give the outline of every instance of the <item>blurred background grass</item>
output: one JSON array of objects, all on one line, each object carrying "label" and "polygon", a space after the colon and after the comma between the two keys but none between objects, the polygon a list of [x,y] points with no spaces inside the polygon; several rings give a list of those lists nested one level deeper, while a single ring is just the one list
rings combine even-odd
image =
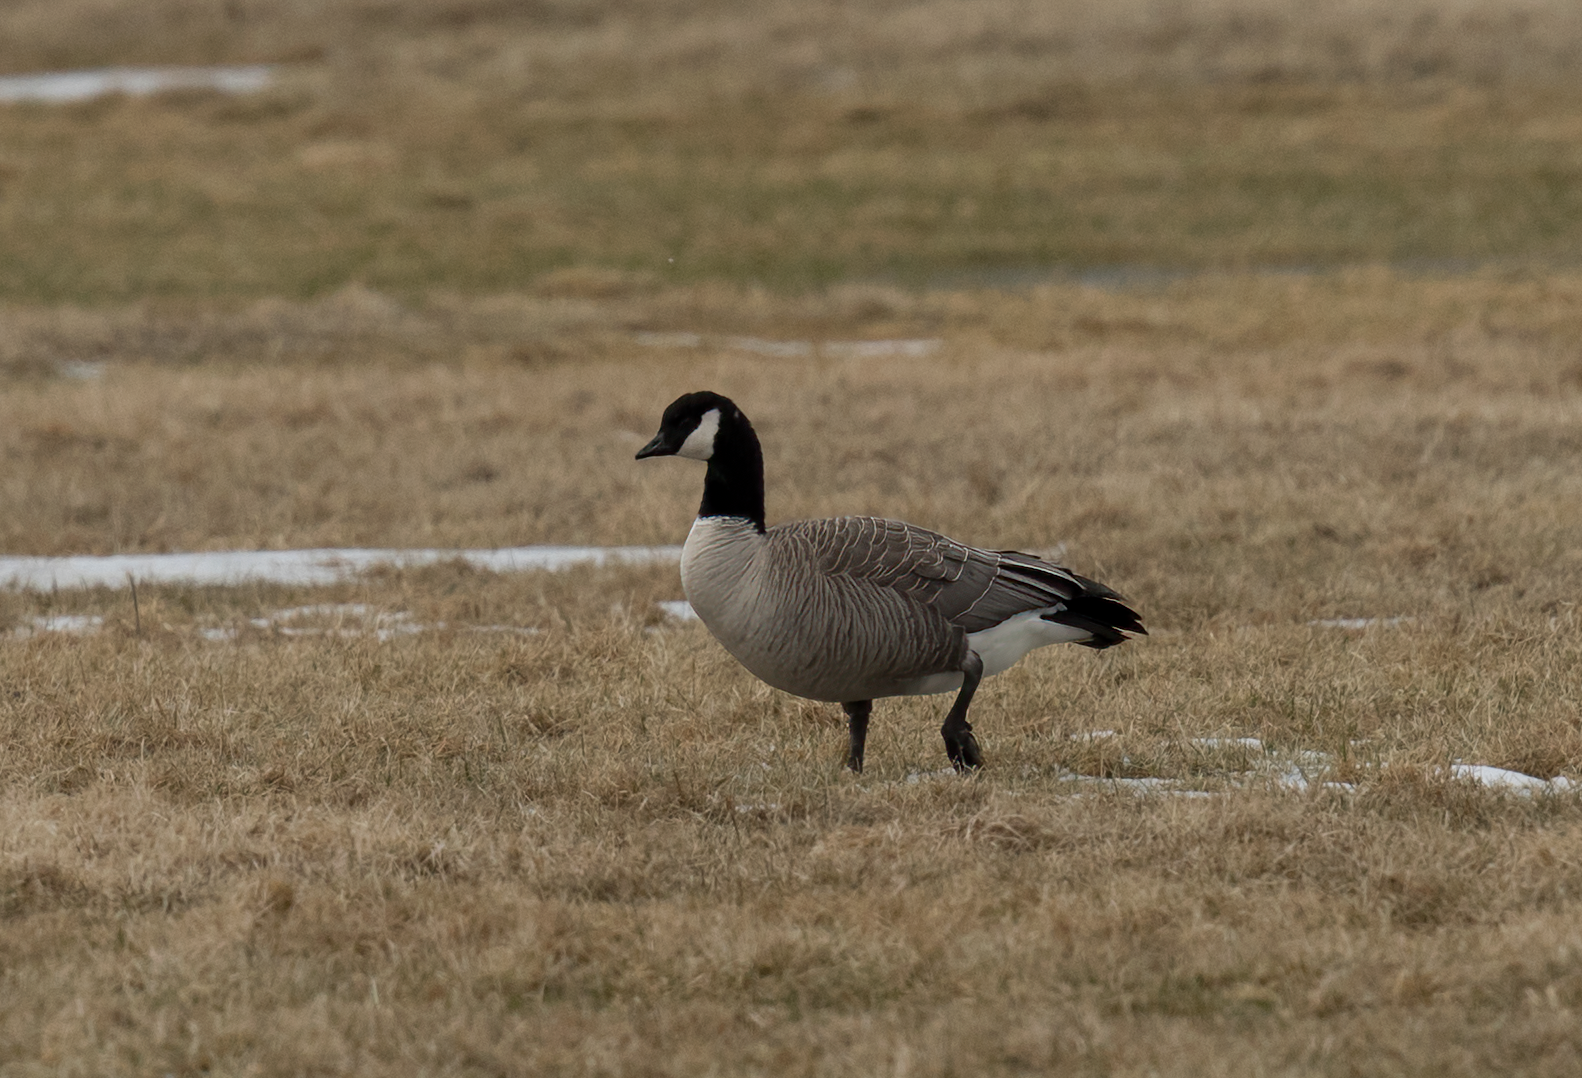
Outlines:
[{"label": "blurred background grass", "polygon": [[0,299],[97,304],[141,297],[314,296],[353,282],[399,294],[517,290],[559,270],[594,268],[652,284],[716,281],[798,291],[856,279],[918,285],[1009,284],[1124,266],[1164,270],[1327,267],[1374,261],[1439,272],[1479,265],[1573,264],[1582,245],[1582,9],[1564,0],[1361,0],[1293,5],[1269,0],[1034,4],[1013,0],[738,5],[667,0],[404,0],[260,3],[255,0],[77,0],[71,3],[13,2],[0,11],[0,73],[131,63],[279,63],[274,88],[247,97],[186,90],[148,98],[0,108]]}]

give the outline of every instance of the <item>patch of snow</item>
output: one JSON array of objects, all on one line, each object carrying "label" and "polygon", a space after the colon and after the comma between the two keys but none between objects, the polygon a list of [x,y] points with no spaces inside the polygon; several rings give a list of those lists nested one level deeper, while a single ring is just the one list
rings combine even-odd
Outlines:
[{"label": "patch of snow", "polygon": [[42,633],[60,633],[76,635],[84,635],[96,632],[102,627],[104,618],[96,615],[65,614],[37,616],[31,618],[29,623],[14,630],[14,635],[26,638]]},{"label": "patch of snow", "polygon": [[1310,773],[1295,765],[1288,765],[1283,769],[1270,775],[1271,782],[1277,787],[1299,793],[1305,793],[1312,789],[1319,789],[1350,793],[1356,792],[1355,783],[1330,781],[1317,783],[1308,777]]},{"label": "patch of snow", "polygon": [[[364,618],[378,613],[368,604],[360,603],[322,603],[282,609],[274,612],[270,617],[276,621],[284,621],[307,617]],[[390,616],[405,618],[405,613]]]},{"label": "patch of snow", "polygon": [[536,570],[556,571],[579,565],[638,564],[679,561],[680,547],[608,547],[535,546],[497,549],[324,549],[265,551],[225,551],[173,554],[46,557],[0,557],[0,585],[19,590],[48,590],[52,588],[125,587],[131,577],[143,582],[201,585],[225,585],[250,582],[308,586],[338,583],[377,566],[414,567],[459,560],[484,571],[505,572]]},{"label": "patch of snow", "polygon": [[208,67],[123,67],[4,76],[0,76],[0,103],[36,102],[57,104],[86,100],[113,93],[141,96],[177,89],[208,89],[235,94],[256,92],[268,87],[275,77],[274,68],[266,65]]},{"label": "patch of snow", "polygon": [[[1260,739],[1253,737],[1202,737],[1188,740],[1191,746],[1207,750],[1246,750],[1249,755],[1245,768],[1229,768],[1234,774],[1217,776],[1232,788],[1250,788],[1262,783],[1294,792],[1306,792],[1311,789],[1352,790],[1350,783],[1318,782],[1316,777],[1329,770],[1334,761],[1329,754],[1315,751],[1289,751],[1272,748]],[[1220,792],[1192,789],[1187,778],[1113,778],[1069,773],[1061,776],[1061,780],[1089,787],[1128,790],[1139,793],[1156,792],[1192,797],[1218,796]],[[1070,740],[1102,739],[1117,736],[1114,731],[1099,730],[1071,735]],[[1123,765],[1130,761],[1123,757]]]},{"label": "patch of snow", "polygon": [[730,337],[725,340],[726,347],[772,358],[798,358],[812,356],[815,350],[813,342],[797,340],[782,341],[751,337]]},{"label": "patch of snow", "polygon": [[1118,736],[1118,732],[1111,729],[1102,729],[1068,735],[1068,740],[1075,741],[1092,741],[1109,739]]},{"label": "patch of snow", "polygon": [[1273,784],[1281,788],[1292,790],[1298,792],[1307,792],[1312,785],[1306,774],[1300,768],[1292,765],[1276,773],[1271,776]]},{"label": "patch of snow", "polygon": [[1192,744],[1199,747],[1208,749],[1243,748],[1260,751],[1264,751],[1264,745],[1261,739],[1253,737],[1208,737],[1192,739]]},{"label": "patch of snow", "polygon": [[938,339],[894,339],[892,340],[846,341],[827,342],[823,346],[823,353],[830,358],[852,360],[898,356],[909,358],[922,358],[938,350],[943,342]]},{"label": "patch of snow", "polygon": [[[1353,794],[1358,787],[1352,782],[1321,781],[1317,778],[1331,768],[1334,760],[1329,754],[1310,750],[1287,752],[1269,749],[1255,738],[1204,738],[1193,740],[1193,744],[1245,746],[1262,750],[1265,755],[1238,778],[1232,780],[1232,788],[1249,788],[1261,781],[1299,794],[1319,789]],[[1525,796],[1574,792],[1582,786],[1563,776],[1547,779],[1485,765],[1468,765],[1457,762],[1449,769],[1452,777],[1471,781],[1487,788]],[[1182,785],[1185,780],[1166,778],[1112,778],[1066,773],[1060,780],[1087,788],[1106,788],[1144,793],[1157,792],[1188,796],[1213,796],[1211,792],[1190,790]]]},{"label": "patch of snow", "polygon": [[1081,788],[1078,797],[1084,792],[1103,790],[1131,793],[1138,796],[1165,796],[1182,797],[1191,799],[1218,796],[1218,792],[1185,787],[1179,779],[1156,777],[1113,778],[1075,774],[1062,774],[1058,781]]},{"label": "patch of snow", "polygon": [[[248,619],[252,627],[284,636],[327,636],[350,638],[374,635],[382,641],[422,632],[426,627],[410,622],[410,615],[404,612],[380,612],[363,603],[344,603],[340,604],[316,604],[282,609],[262,618]],[[303,626],[294,623],[309,618],[334,619],[333,626]],[[348,627],[347,622],[357,623]]]},{"label": "patch of snow", "polygon": [[[324,603],[281,609],[264,617],[248,619],[247,626],[283,637],[305,637],[324,636],[340,638],[357,638],[372,635],[382,642],[430,631],[442,631],[449,627],[443,622],[428,624],[414,622],[407,612],[384,612],[364,603]],[[460,632],[497,632],[536,636],[541,630],[537,628],[500,625],[458,626]],[[203,639],[216,642],[228,642],[238,639],[239,631],[236,627],[202,627],[197,631]],[[297,624],[304,619],[331,619],[334,623],[328,626]]]},{"label": "patch of snow", "polygon": [[690,332],[637,332],[633,338],[638,344],[650,347],[681,348],[698,348],[704,344],[705,339],[701,334]]},{"label": "patch of snow", "polygon": [[1562,775],[1548,780],[1523,773],[1484,765],[1468,765],[1457,762],[1450,769],[1452,777],[1470,780],[1485,787],[1514,793],[1523,796],[1531,796],[1537,793],[1557,793],[1573,791],[1577,785]]},{"label": "patch of snow", "polygon": [[711,344],[724,348],[775,358],[805,358],[817,355],[839,360],[857,360],[888,357],[922,358],[938,350],[944,342],[936,338],[828,341],[816,342],[809,340],[778,340],[749,336],[727,336],[714,338],[695,332],[638,332],[632,337],[637,344],[650,347],[697,349]]},{"label": "patch of snow", "polygon": [[1415,618],[1408,616],[1394,616],[1379,618],[1369,617],[1322,619],[1311,620],[1306,623],[1309,627],[1334,628],[1356,630],[1375,626],[1392,627],[1414,622]]},{"label": "patch of snow", "polygon": [[[343,624],[329,627],[282,625],[280,615],[292,612],[282,611],[265,618],[248,619],[250,627],[285,637],[327,636],[341,638],[354,638],[372,635],[382,642],[405,636],[450,628],[445,622],[429,624],[408,621],[405,614],[380,615],[384,622],[371,626],[349,627]],[[502,633],[529,636],[541,634],[539,627],[495,625],[456,626],[456,631],[478,633]],[[207,626],[196,629],[200,638],[212,642],[235,642],[240,636],[239,628]]]},{"label": "patch of snow", "polygon": [[1178,780],[1161,777],[1123,777],[1111,778],[1084,776],[1087,781],[1099,782],[1119,788],[1127,788],[1137,790],[1148,790],[1169,788],[1176,785]]},{"label": "patch of snow", "polygon": [[55,366],[61,376],[72,380],[87,381],[96,380],[103,376],[109,366],[105,361],[65,360],[60,362]]}]

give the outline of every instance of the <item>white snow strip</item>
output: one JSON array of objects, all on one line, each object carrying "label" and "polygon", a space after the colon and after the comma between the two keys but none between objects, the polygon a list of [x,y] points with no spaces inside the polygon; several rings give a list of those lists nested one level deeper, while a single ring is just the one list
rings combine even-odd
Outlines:
[{"label": "white snow strip", "polygon": [[1457,763],[1452,765],[1451,772],[1453,777],[1471,780],[1482,786],[1514,793],[1523,796],[1531,796],[1536,793],[1551,793],[1568,792],[1576,788],[1576,784],[1562,775],[1548,780],[1522,773],[1485,765],[1469,765]]},{"label": "white snow strip", "polygon": [[1355,783],[1347,782],[1327,781],[1319,783],[1309,778],[1309,774],[1323,769],[1304,768],[1295,764],[1290,764],[1280,771],[1270,774],[1270,779],[1276,787],[1300,793],[1304,793],[1314,788],[1354,794],[1357,788]]},{"label": "white snow strip", "polygon": [[31,617],[29,623],[14,630],[14,635],[25,639],[46,632],[82,635],[97,632],[103,625],[103,617],[95,615],[48,615]]},{"label": "white snow strip", "polygon": [[72,380],[83,381],[90,381],[102,378],[109,365],[103,361],[73,360],[63,360],[56,365],[56,369],[61,376]]},{"label": "white snow strip", "polygon": [[921,358],[931,354],[942,346],[942,340],[934,338],[824,341],[798,340],[778,340],[747,336],[729,336],[714,338],[699,333],[684,332],[638,332],[633,335],[634,341],[642,346],[683,349],[697,349],[711,344],[721,347],[774,358],[803,358],[818,355],[840,360],[858,360],[888,357]]},{"label": "white snow strip", "polygon": [[21,590],[48,590],[52,588],[125,587],[131,578],[144,582],[213,585],[260,583],[310,586],[337,583],[377,566],[415,567],[460,559],[477,569],[498,572],[538,570],[557,571],[578,565],[639,564],[679,561],[681,547],[593,547],[539,546],[497,549],[325,549],[266,551],[225,551],[177,554],[46,557],[0,557],[0,586]]},{"label": "white snow strip", "polygon": [[[355,638],[372,635],[382,642],[387,642],[395,638],[433,631],[442,631],[450,627],[445,623],[424,624],[405,621],[406,615],[388,615],[394,624],[373,627],[371,634],[367,628],[359,629],[338,626],[331,628],[283,626],[268,618],[250,619],[247,625],[286,637],[327,636],[341,638]],[[457,631],[479,633],[500,633],[529,636],[541,634],[542,630],[537,627],[496,625],[456,626]],[[240,630],[233,626],[215,627],[199,627],[197,633],[203,640],[219,643],[236,641],[240,636]]]},{"label": "white snow strip", "polygon": [[[383,642],[400,637],[447,629],[447,622],[428,624],[413,622],[409,613],[403,611],[385,612],[361,603],[325,603],[281,609],[263,618],[249,619],[248,625],[283,636],[327,636],[351,638],[373,635]],[[464,632],[501,632],[535,636],[540,630],[535,627],[488,625],[460,627]],[[234,630],[219,630],[215,636],[206,630],[200,630],[206,639],[223,640],[235,639],[238,633]],[[304,618],[332,619],[334,624],[328,627],[294,624]]]},{"label": "white snow strip", "polygon": [[690,332],[639,332],[634,334],[633,340],[642,346],[673,348],[699,348],[705,343],[705,339],[701,334]]},{"label": "white snow strip", "polygon": [[842,341],[828,342],[823,345],[823,353],[830,358],[852,360],[898,356],[909,358],[922,358],[938,350],[943,342],[938,339],[896,339],[890,340],[856,341]]},{"label": "white snow strip", "polygon": [[1192,739],[1192,745],[1207,749],[1244,748],[1253,750],[1264,751],[1264,744],[1260,739],[1253,737],[1208,737]]},{"label": "white snow strip", "polygon": [[1380,618],[1360,617],[1354,618],[1317,619],[1306,622],[1309,627],[1351,629],[1365,629],[1372,626],[1391,627],[1413,622],[1415,618],[1408,616],[1396,616]]},{"label": "white snow strip", "polygon": [[[349,603],[345,604],[319,604],[282,609],[264,618],[249,619],[250,626],[285,636],[327,636],[351,638],[373,635],[382,641],[419,633],[431,628],[442,628],[443,624],[433,627],[412,623],[407,612],[379,612],[365,604]],[[291,624],[305,618],[328,618],[336,621],[332,627],[304,626]],[[355,623],[349,628],[347,622]]]},{"label": "white snow strip", "polygon": [[750,337],[729,337],[725,342],[727,346],[733,349],[774,358],[796,358],[814,355],[814,344],[809,341],[781,341]]},{"label": "white snow strip", "polygon": [[1106,790],[1131,793],[1138,796],[1166,796],[1190,798],[1205,798],[1218,796],[1218,792],[1191,788],[1182,786],[1180,780],[1157,777],[1111,778],[1074,774],[1060,775],[1060,781],[1080,788],[1084,791],[1095,790]]},{"label": "white snow strip", "polygon": [[1301,768],[1291,765],[1273,775],[1272,780],[1276,786],[1298,792],[1305,792],[1311,788],[1311,783]]},{"label": "white snow strip", "polygon": [[264,65],[217,67],[124,67],[4,76],[0,76],[0,103],[30,102],[65,103],[86,100],[112,93],[140,96],[177,89],[209,89],[236,94],[255,92],[265,88],[274,80],[274,68]]},{"label": "white snow strip", "polygon": [[1107,777],[1072,775],[1062,777],[1062,781],[1070,781],[1101,784],[1118,788],[1138,790],[1151,790],[1171,788],[1177,784],[1177,780],[1160,777]]},{"label": "white snow strip", "polygon": [[[371,615],[380,616],[378,612],[368,604],[360,603],[322,603],[288,608],[276,611],[271,615],[271,619],[277,621],[285,621],[309,617],[366,618]],[[393,618],[405,619],[407,615],[403,613],[386,615]]]},{"label": "white snow strip", "polygon": [[[1329,770],[1334,760],[1328,753],[1304,750],[1292,751],[1272,748],[1256,737],[1204,737],[1190,739],[1188,743],[1195,748],[1212,751],[1243,750],[1248,754],[1244,767],[1226,769],[1229,773],[1218,776],[1233,788],[1251,788],[1261,783],[1296,792],[1304,792],[1316,788],[1350,791],[1354,788],[1350,783],[1319,782],[1316,777]],[[1061,776],[1061,781],[1089,787],[1190,797],[1218,796],[1222,791],[1207,791],[1191,788],[1189,779],[1156,777],[1116,778],[1068,773]],[[1098,730],[1069,736],[1070,740],[1098,739],[1118,736],[1112,731]],[[1129,758],[1123,757],[1122,764],[1129,763]]]},{"label": "white snow strip", "polygon": [[[1266,755],[1239,776],[1231,780],[1233,788],[1248,788],[1260,782],[1271,783],[1274,787],[1302,793],[1317,789],[1351,793],[1357,790],[1356,783],[1318,780],[1333,764],[1330,754],[1308,750],[1285,752],[1270,749],[1254,738],[1202,738],[1191,743],[1202,746],[1242,746],[1259,749]],[[1563,776],[1547,779],[1485,765],[1468,765],[1457,762],[1449,769],[1452,777],[1471,781],[1487,788],[1527,797],[1537,794],[1556,794],[1577,791],[1582,786]],[[1106,788],[1131,791],[1139,794],[1157,792],[1185,796],[1211,796],[1209,792],[1191,790],[1183,786],[1183,780],[1170,778],[1108,778],[1070,773],[1060,776],[1060,780],[1089,788]]]}]

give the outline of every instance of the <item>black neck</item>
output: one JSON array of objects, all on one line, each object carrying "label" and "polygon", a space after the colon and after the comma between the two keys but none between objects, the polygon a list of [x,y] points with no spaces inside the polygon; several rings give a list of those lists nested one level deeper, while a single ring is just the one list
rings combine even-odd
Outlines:
[{"label": "black neck", "polygon": [[763,459],[760,444],[755,433],[745,417],[738,413],[727,420],[724,416],[708,463],[699,517],[725,516],[747,518],[762,533],[765,529]]}]

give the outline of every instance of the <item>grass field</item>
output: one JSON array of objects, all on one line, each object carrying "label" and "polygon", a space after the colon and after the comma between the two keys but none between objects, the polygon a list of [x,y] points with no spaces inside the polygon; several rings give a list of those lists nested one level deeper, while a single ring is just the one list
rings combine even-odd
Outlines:
[{"label": "grass field", "polygon": [[1279,0],[1030,4],[1019,1],[756,5],[750,17],[727,5],[643,0],[515,5],[469,0],[266,5],[245,0],[17,2],[0,15],[0,70],[122,61],[280,61],[277,88],[247,99],[184,91],[151,99],[5,108],[0,131],[0,299],[94,304],[156,297],[317,296],[354,282],[415,299],[439,287],[471,292],[517,289],[555,269],[598,267],[665,284],[726,280],[788,290],[868,278],[918,286],[1122,263],[1171,268],[1561,262],[1575,267],[1582,229],[1582,16],[1570,1],[1285,4]]},{"label": "grass field", "polygon": [[[899,515],[975,541],[1050,550],[1130,594],[1156,635],[1110,653],[1039,653],[985,689],[976,715],[991,767],[980,779],[939,778],[938,699],[882,705],[863,778],[842,774],[838,712],[771,693],[733,665],[697,626],[667,624],[654,604],[680,595],[673,567],[497,577],[453,567],[386,573],[332,589],[147,587],[128,592],[0,593],[0,720],[5,724],[2,1056],[16,1072],[850,1073],[1567,1073],[1579,1046],[1571,1009],[1582,1002],[1576,915],[1582,810],[1572,797],[1520,800],[1451,779],[1452,760],[1573,776],[1582,745],[1578,668],[1582,280],[1560,277],[1412,280],[1371,272],[1318,279],[1220,277],[1135,295],[1064,286],[1021,295],[843,292],[802,300],[704,290],[608,300],[455,300],[409,311],[360,293],[189,321],[139,311],[34,313],[27,355],[139,354],[85,381],[18,366],[4,399],[6,550],[16,552],[307,545],[677,541],[698,495],[694,468],[630,460],[675,389],[711,384],[748,404],[768,443],[772,517],[864,510]],[[732,339],[847,341],[875,331],[940,340],[929,358],[766,358]],[[1201,739],[1249,737],[1309,766],[1309,794],[1261,778],[1258,751]],[[1168,778],[1210,800],[1084,787],[1071,775]],[[698,348],[640,346],[632,325],[700,331]],[[102,617],[97,634],[27,633],[37,617]],[[512,326],[547,324],[560,352],[518,351]],[[236,341],[239,359],[184,357],[195,341]],[[1353,616],[1408,619],[1355,631],[1308,623]],[[376,626],[445,626],[378,639]]]},{"label": "grass field", "polygon": [[844,773],[840,712],[769,691],[659,603],[681,597],[673,565],[494,575],[455,564],[378,571],[343,584],[0,593],[0,1074],[1574,1075],[1582,1060],[1582,799],[1512,795],[1455,776],[1457,762],[1582,779],[1582,271],[1582,28],[1568,3],[1481,3],[895,4],[435,3],[76,2],[0,10],[0,72],[118,62],[282,62],[287,76],[259,99],[190,94],[0,111],[0,554],[680,541],[702,482],[688,461],[632,461],[672,396],[706,386],[737,398],[765,438],[771,519],[861,511],[901,517],[983,545],[1044,551],[1126,593],[1153,634],[1117,650],[1047,649],[984,686],[973,713],[989,766],[971,779],[940,774],[942,698],[880,702],[863,777]]}]

